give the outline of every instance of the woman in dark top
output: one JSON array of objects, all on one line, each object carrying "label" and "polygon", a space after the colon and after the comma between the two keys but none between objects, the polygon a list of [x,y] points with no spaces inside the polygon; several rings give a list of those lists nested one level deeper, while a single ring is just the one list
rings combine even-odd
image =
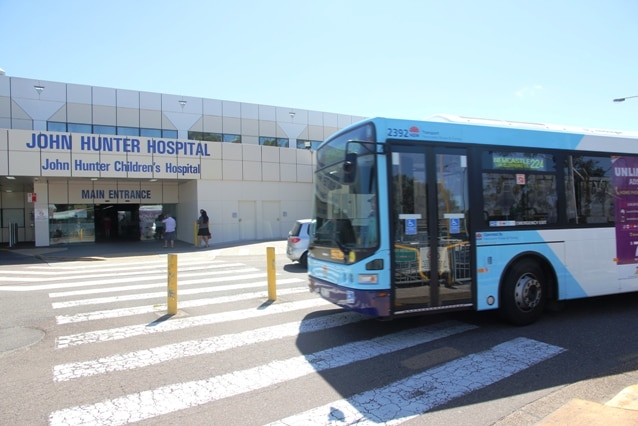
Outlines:
[{"label": "woman in dark top", "polygon": [[201,209],[200,212],[200,216],[197,221],[198,225],[198,235],[201,246],[203,242],[205,242],[205,246],[209,248],[209,240],[211,236],[209,229],[209,218],[205,210]]}]

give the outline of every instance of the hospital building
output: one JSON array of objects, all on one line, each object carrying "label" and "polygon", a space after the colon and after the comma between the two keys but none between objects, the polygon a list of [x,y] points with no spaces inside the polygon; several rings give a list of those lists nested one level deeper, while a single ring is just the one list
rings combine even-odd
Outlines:
[{"label": "hospital building", "polygon": [[170,214],[177,220],[177,240],[195,243],[196,223],[201,208],[208,212],[213,243],[285,238],[296,219],[308,217],[311,212],[315,160],[314,149],[331,134],[358,121],[363,117],[295,108],[74,84],[14,77],[0,70],[0,245],[32,241],[36,246],[113,241],[149,241],[156,238],[156,223],[161,214]]}]

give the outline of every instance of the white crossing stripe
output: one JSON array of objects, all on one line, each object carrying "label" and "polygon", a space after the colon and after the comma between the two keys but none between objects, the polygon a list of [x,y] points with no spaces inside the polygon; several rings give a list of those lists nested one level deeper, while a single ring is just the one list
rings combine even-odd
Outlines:
[{"label": "white crossing stripe", "polygon": [[173,384],[96,403],[73,407],[56,411],[50,414],[49,421],[51,425],[97,424],[104,425],[119,425],[150,418],[263,388],[314,373],[401,350],[477,328],[473,325],[453,322],[447,322],[425,327],[416,328],[368,340],[355,342],[304,356],[295,357],[284,360],[276,360],[264,365],[241,371],[232,372],[219,376],[189,382]]},{"label": "white crossing stripe", "polygon": [[244,346],[327,329],[370,319],[367,315],[346,311],[336,314],[331,314],[315,318],[231,334],[161,346],[159,347],[106,357],[88,361],[64,364],[55,366],[53,370],[54,380],[58,382],[117,371],[132,370],[186,357],[220,352]]},{"label": "white crossing stripe", "polygon": [[262,317],[268,315],[318,307],[331,304],[330,302],[317,298],[305,300],[272,305],[264,309],[249,309],[204,315],[195,317],[175,318],[169,321],[165,321],[94,331],[58,337],[56,347],[60,349],[84,344],[118,340],[137,336],[184,329],[197,326],[207,325],[250,318]]},{"label": "white crossing stripe", "polygon": [[[62,324],[75,323],[87,321],[108,319],[109,318],[117,318],[154,312],[158,312],[167,310],[166,302],[162,304],[138,306],[137,307],[114,309],[75,314],[73,315],[60,315],[56,316],[56,324]],[[259,292],[243,293],[237,295],[212,298],[207,298],[191,300],[183,300],[178,303],[180,309],[205,306],[254,299],[264,298],[268,296],[268,291],[263,291]],[[277,289],[277,295],[287,295],[308,292],[308,288],[304,286],[291,288]],[[299,279],[291,279],[287,280],[280,280],[278,284],[292,283],[303,281]],[[267,284],[263,283],[262,287]]]},{"label": "white crossing stripe", "polygon": [[335,401],[325,405],[272,423],[267,426],[314,425],[377,425],[381,424],[389,426],[402,423],[454,399],[502,380],[536,364],[555,356],[564,351],[562,348],[525,338],[516,338],[480,353],[472,354],[380,388],[363,392],[345,400]]},{"label": "white crossing stripe", "polygon": [[[91,271],[103,272],[106,268],[110,271],[131,271],[157,269],[166,271],[167,267],[167,257],[151,259],[139,258],[134,261],[120,262],[110,260],[107,262],[88,263],[83,261],[77,262],[70,262],[62,264],[36,265],[28,266],[27,268],[13,271],[4,268],[0,268],[3,272],[7,272],[15,274],[22,274],[23,272],[27,274],[64,275],[72,273],[85,274],[93,272]],[[195,259],[187,257],[180,257],[178,261],[179,268],[195,269],[210,268],[229,266],[244,266],[244,263],[239,263],[216,260],[214,258],[206,259]]]},{"label": "white crossing stripe", "polygon": [[[77,276],[84,278],[88,277],[97,278],[115,276],[148,275],[146,274],[162,274],[165,276],[167,269],[167,262],[166,260],[160,265],[155,266],[147,264],[143,266],[135,267],[127,266],[117,267],[111,264],[107,265],[103,264],[97,268],[92,268],[96,271],[76,267],[65,270],[59,270],[60,268],[48,271],[14,271],[1,269],[2,274],[10,280],[17,282],[32,282],[37,283],[53,281],[70,278]],[[217,268],[227,268],[233,266],[245,266],[245,264],[237,263],[228,263],[218,262],[214,264],[204,264],[200,263],[177,264],[180,272],[201,271],[208,271]],[[12,273],[19,276],[10,276]],[[103,272],[106,268],[109,272]]]},{"label": "white crossing stripe", "polygon": [[[32,285],[10,285],[0,286],[0,290],[5,291],[25,292],[30,291],[34,291],[53,290],[63,288],[73,288],[104,285],[113,283],[113,278],[107,279],[69,282],[68,280],[52,284]],[[167,279],[167,273],[162,274],[150,275],[147,274],[139,277],[125,277],[117,278],[117,282],[121,283],[132,282]],[[211,271],[204,271],[197,273],[187,273],[183,274],[178,271],[178,275],[180,279],[201,276],[210,277]],[[205,278],[201,278],[198,282],[204,283],[212,280]],[[255,271],[258,269],[250,268]],[[267,275],[264,273],[259,276]]]},{"label": "white crossing stripe", "polygon": [[[163,275],[163,280],[147,284],[131,285],[112,287],[105,287],[49,293],[49,297],[53,298],[75,296],[95,294],[120,292],[163,287],[167,287],[167,275]],[[232,269],[220,271],[209,272],[203,275],[210,276],[228,274],[230,275],[235,274],[253,272],[259,271],[255,268],[244,268],[240,269]],[[179,285],[189,285],[212,282],[216,281],[206,279],[192,280],[187,280],[191,275],[183,274],[178,271]],[[115,278],[107,281],[105,280],[100,284],[119,284],[125,282],[119,279]]]},{"label": "white crossing stripe", "polygon": [[[123,301],[150,299],[161,297],[166,297],[166,290],[158,292],[134,294],[81,300],[75,300],[64,302],[56,302],[52,304],[53,309],[58,309],[86,305],[98,304],[115,303]],[[185,285],[200,284],[211,284],[217,282],[221,282],[238,281],[248,279],[262,278],[268,275],[265,273],[239,275],[212,279],[209,278],[200,280],[184,280],[180,279],[178,283],[179,288],[179,294],[200,294],[204,293],[217,292],[228,289],[222,289],[223,286],[207,287],[191,289],[182,289],[181,287]],[[250,283],[245,286],[262,286],[267,285],[262,283]],[[166,288],[167,284],[162,285]]]}]

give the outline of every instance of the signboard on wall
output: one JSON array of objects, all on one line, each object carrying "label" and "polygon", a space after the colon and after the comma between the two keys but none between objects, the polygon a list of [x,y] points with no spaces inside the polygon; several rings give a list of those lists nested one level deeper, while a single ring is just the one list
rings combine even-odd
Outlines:
[{"label": "signboard on wall", "polygon": [[195,179],[200,178],[203,159],[212,159],[212,142],[204,141],[176,140],[148,137],[28,131],[13,129],[9,131],[8,143],[9,165],[11,173],[17,175],[83,177],[133,178],[162,178]]}]

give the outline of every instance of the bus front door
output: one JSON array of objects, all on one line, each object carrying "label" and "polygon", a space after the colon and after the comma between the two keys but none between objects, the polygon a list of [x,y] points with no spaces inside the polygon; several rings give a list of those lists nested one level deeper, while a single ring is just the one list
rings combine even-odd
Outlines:
[{"label": "bus front door", "polygon": [[464,149],[420,146],[392,145],[391,230],[394,236],[393,245],[393,289],[394,303],[393,312],[398,315],[402,313],[436,310],[446,307],[452,309],[472,306],[471,262],[469,232],[467,225],[468,213],[467,157]]}]

